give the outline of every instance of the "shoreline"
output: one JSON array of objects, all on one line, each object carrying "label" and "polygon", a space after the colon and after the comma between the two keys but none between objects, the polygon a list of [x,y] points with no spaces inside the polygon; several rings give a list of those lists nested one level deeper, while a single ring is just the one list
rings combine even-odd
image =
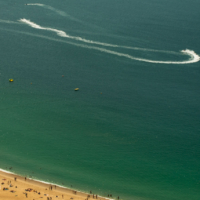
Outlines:
[{"label": "shoreline", "polygon": [[[4,185],[5,184],[8,189],[8,186],[4,183],[2,186],[2,182],[5,182],[11,181],[10,182],[10,183],[15,185],[16,189],[17,190],[18,190],[20,194],[14,195],[13,193],[13,199],[23,199],[23,194],[25,194],[26,194],[25,189],[27,188],[31,188],[34,190],[42,191],[41,192],[41,196],[34,198],[31,197],[33,196],[37,196],[32,193],[34,195],[29,195],[31,198],[27,197],[24,195],[24,199],[34,199],[35,200],[39,198],[43,198],[47,199],[51,196],[52,200],[55,199],[69,199],[70,196],[70,199],[83,200],[91,199],[108,200],[115,200],[110,198],[106,197],[99,196],[98,194],[91,194],[73,189],[68,188],[63,186],[52,183],[46,182],[44,181],[31,178],[26,178],[22,176],[6,170],[0,168],[0,177],[1,183],[0,188],[0,200],[2,196],[5,199],[12,199],[10,193],[11,192],[3,191],[3,189]],[[7,196],[3,196],[6,194],[7,192]],[[11,188],[14,190],[15,190],[15,188]],[[42,193],[44,193],[45,194],[43,196]],[[12,189],[10,188],[7,190]],[[62,198],[58,198],[61,197],[62,195]],[[16,177],[16,182],[15,180]],[[6,181],[3,180],[5,179]],[[51,190],[49,189],[52,188]]]}]

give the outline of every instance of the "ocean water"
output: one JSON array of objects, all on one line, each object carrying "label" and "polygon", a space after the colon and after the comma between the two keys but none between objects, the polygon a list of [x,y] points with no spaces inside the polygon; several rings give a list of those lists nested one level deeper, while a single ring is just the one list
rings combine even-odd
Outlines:
[{"label": "ocean water", "polygon": [[[87,192],[91,191],[100,195],[107,196],[111,193],[115,200],[118,196],[124,200],[200,200],[200,64],[199,60],[200,50],[200,25],[200,1],[144,0],[106,0],[96,1],[88,0],[58,1],[50,0],[30,1],[18,0],[17,2],[0,0],[0,88],[1,92],[0,101],[0,168],[22,175]],[[14,82],[10,83],[8,78],[13,78]],[[78,87],[79,91],[73,91]]]}]

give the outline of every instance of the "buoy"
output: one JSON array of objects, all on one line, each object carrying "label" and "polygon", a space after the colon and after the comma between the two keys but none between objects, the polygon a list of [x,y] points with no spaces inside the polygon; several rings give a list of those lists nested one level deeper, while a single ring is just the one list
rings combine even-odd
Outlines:
[{"label": "buoy", "polygon": [[13,79],[9,79],[9,82],[13,82],[14,80]]},{"label": "buoy", "polygon": [[80,89],[78,88],[73,89],[76,91],[77,91]]}]

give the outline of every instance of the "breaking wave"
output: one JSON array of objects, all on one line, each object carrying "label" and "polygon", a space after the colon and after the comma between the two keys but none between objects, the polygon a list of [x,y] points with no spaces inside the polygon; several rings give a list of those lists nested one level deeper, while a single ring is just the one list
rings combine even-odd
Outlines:
[{"label": "breaking wave", "polygon": [[[106,47],[124,48],[131,49],[146,51],[152,51],[166,53],[175,53],[177,52],[167,51],[161,51],[157,50],[140,48],[134,47],[123,46],[105,43],[100,42],[96,41],[89,40],[79,37],[75,36],[71,36],[67,34],[64,31],[46,27],[43,27],[29,20],[25,19],[20,19],[19,21],[28,25],[32,27],[32,28],[50,31],[57,33],[58,36],[67,38],[79,41],[90,44],[100,45]],[[200,59],[199,55],[198,55],[193,51],[188,49],[184,50],[181,51],[182,55],[188,55],[190,58],[188,60],[184,61],[160,61],[147,59],[135,57],[128,54],[121,53],[103,48],[94,46],[82,45],[81,44],[77,46],[80,46],[86,48],[98,50],[102,52],[103,52],[115,55],[122,57],[125,57],[134,60],[146,62],[151,63],[170,64],[188,64],[198,62]]]}]

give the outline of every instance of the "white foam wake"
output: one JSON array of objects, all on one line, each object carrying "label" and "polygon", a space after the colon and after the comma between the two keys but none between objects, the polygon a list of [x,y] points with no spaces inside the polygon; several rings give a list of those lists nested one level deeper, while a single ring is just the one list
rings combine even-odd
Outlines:
[{"label": "white foam wake", "polygon": [[50,6],[44,4],[36,3],[31,3],[26,5],[31,6],[38,6],[43,7],[47,9],[51,10],[62,16],[69,16],[63,11],[61,11]]},{"label": "white foam wake", "polygon": [[32,27],[37,29],[41,29],[56,32],[59,36],[64,37],[66,37],[70,39],[72,39],[86,43],[98,45],[109,47],[120,48],[130,49],[144,51],[150,51],[164,53],[177,54],[177,52],[168,51],[158,50],[142,48],[126,46],[115,45],[113,44],[104,43],[96,41],[88,40],[80,37],[72,36],[71,36],[67,34],[63,31],[55,29],[44,27],[42,27],[35,23],[30,21],[31,20],[24,19],[20,19],[19,21],[27,24]]},{"label": "white foam wake", "polygon": [[151,49],[141,48],[135,47],[123,46],[111,44],[99,42],[97,41],[88,40],[80,37],[72,36],[71,36],[67,34],[63,31],[55,29],[44,27],[42,27],[33,22],[29,21],[31,20],[24,19],[20,19],[19,21],[27,24],[32,27],[37,29],[41,29],[55,32],[60,36],[62,37],[66,37],[72,39],[87,43],[92,44],[100,45],[103,46],[119,48],[123,48],[137,50],[146,51],[150,51],[166,53],[173,53],[173,54],[176,52],[167,51],[163,51]]},{"label": "white foam wake", "polygon": [[88,22],[86,23],[70,15],[63,11],[56,9],[55,8],[48,5],[37,3],[30,3],[25,5],[32,6],[37,6],[45,8],[43,9],[48,9],[62,16],[69,18],[69,19],[82,24],[88,26],[97,27],[95,28],[101,29],[101,28],[93,24],[94,25],[90,25]]},{"label": "white foam wake", "polygon": [[12,21],[8,20],[1,20],[0,18],[0,23],[14,24],[19,24],[19,22]]},{"label": "white foam wake", "polygon": [[30,26],[37,29],[42,29],[44,30],[56,32],[59,36],[64,37],[65,37],[79,41],[87,43],[100,45],[105,46],[116,47],[120,47],[117,45],[110,44],[99,42],[94,41],[85,39],[80,37],[72,36],[71,36],[67,34],[63,31],[55,29],[44,27],[41,26],[35,23],[30,21],[31,20],[24,19],[20,19],[19,21],[29,25]]},{"label": "white foam wake", "polygon": [[58,14],[58,15],[62,15],[61,16],[69,18],[69,19],[77,22],[81,23],[83,22],[79,20],[70,15],[65,12],[55,8],[48,5],[37,3],[30,3],[26,5],[29,6],[35,6],[44,7],[42,8],[50,10]]},{"label": "white foam wake", "polygon": [[[193,51],[188,49],[184,50],[181,51],[181,53],[189,56],[190,58],[189,60],[183,61],[159,61],[135,57],[128,54],[121,53],[110,50],[107,49],[94,46],[80,45],[79,46],[86,48],[98,50],[104,52],[122,57],[125,57],[130,59],[135,60],[152,63],[169,64],[188,64],[198,62],[200,59],[199,55],[198,55]],[[105,43],[89,40],[80,37],[72,36],[71,36],[67,34],[63,31],[51,28],[45,27],[43,27],[29,20],[25,19],[20,19],[19,21],[28,25],[34,28],[39,29],[50,31],[57,33],[57,35],[61,37],[65,37],[71,39],[79,41],[86,43],[100,45],[106,47],[111,47],[132,48],[130,47],[129,47],[117,45]],[[151,51],[155,51],[159,52],[159,50],[135,48],[135,50]],[[167,52],[166,50],[166,53],[170,53],[171,52]],[[134,48],[133,46],[132,50]],[[164,51],[160,51],[163,52],[165,52]]]}]

